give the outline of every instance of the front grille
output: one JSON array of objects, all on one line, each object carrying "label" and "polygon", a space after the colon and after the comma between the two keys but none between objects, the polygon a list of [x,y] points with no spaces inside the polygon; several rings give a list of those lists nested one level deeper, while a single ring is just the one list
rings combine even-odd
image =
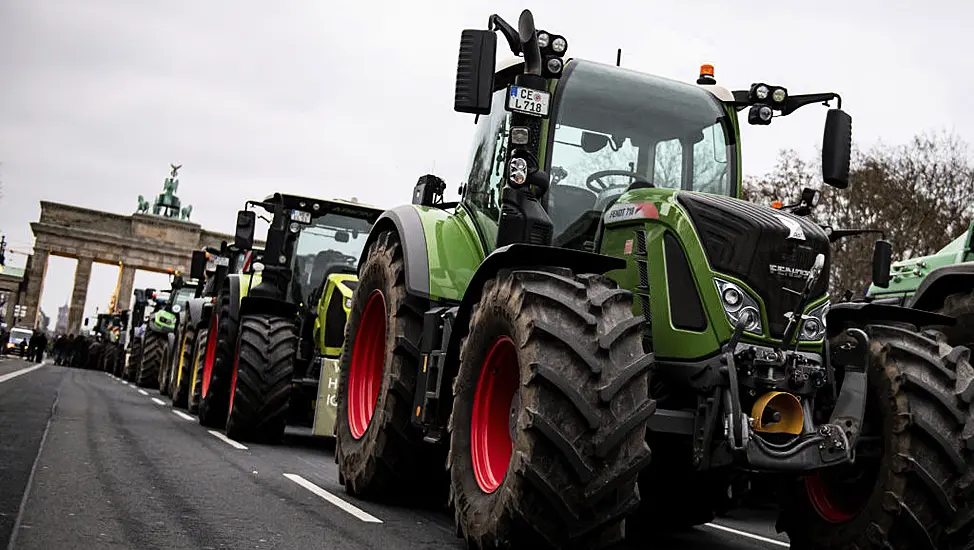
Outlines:
[{"label": "front grille", "polygon": [[[813,297],[827,293],[830,253],[827,235],[819,226],[806,219],[751,203],[727,197],[689,193],[679,193],[678,200],[689,214],[700,238],[713,269],[741,279],[764,300],[771,336],[781,338],[787,324],[786,313],[794,310],[798,300],[797,292],[803,288],[804,280],[772,272],[771,265],[808,270],[817,254],[822,253],[826,259],[823,274],[812,289]],[[777,217],[782,216],[798,224],[804,233],[805,240],[789,239],[789,227]]]}]

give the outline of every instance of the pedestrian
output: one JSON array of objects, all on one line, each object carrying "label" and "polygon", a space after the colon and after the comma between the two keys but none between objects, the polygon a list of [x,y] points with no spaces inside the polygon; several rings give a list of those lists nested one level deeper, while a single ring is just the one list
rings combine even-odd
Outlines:
[{"label": "pedestrian", "polygon": [[26,359],[27,357],[27,340],[26,338],[20,342],[20,354],[21,358]]},{"label": "pedestrian", "polygon": [[48,339],[45,331],[41,330],[38,333],[36,340],[37,340],[37,344],[35,348],[35,352],[34,361],[38,363],[42,362],[46,351],[48,346]]}]

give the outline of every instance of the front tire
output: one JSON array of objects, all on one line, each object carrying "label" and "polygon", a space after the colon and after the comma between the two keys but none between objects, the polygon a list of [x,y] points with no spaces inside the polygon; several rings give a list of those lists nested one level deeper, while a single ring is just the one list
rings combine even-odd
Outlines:
[{"label": "front tire", "polygon": [[209,340],[209,330],[201,330],[197,336],[194,344],[193,353],[191,390],[189,394],[187,406],[189,412],[193,414],[197,414],[199,410],[199,405],[202,393],[202,372]]},{"label": "front tire", "polygon": [[183,336],[179,350],[178,361],[171,385],[173,389],[172,394],[173,407],[183,408],[187,408],[191,386],[193,354],[196,337],[196,331],[188,328]]},{"label": "front tire", "polygon": [[974,406],[974,370],[969,362],[970,351],[964,347],[953,347],[906,328],[876,325],[866,327],[871,341],[864,436],[871,420],[882,440],[880,459],[855,466],[827,469],[792,485],[778,526],[788,532],[793,548],[823,550],[851,548],[901,550],[969,550],[974,539]]},{"label": "front tire", "polygon": [[144,348],[141,362],[137,376],[137,385],[142,388],[154,389],[158,388],[159,380],[159,373],[164,364],[165,354],[165,349],[168,342],[165,334],[147,331],[144,337]]},{"label": "front tire", "polygon": [[198,413],[200,424],[212,428],[221,428],[225,427],[229,405],[231,377],[232,378],[237,325],[231,314],[231,298],[229,290],[225,288],[220,292],[219,309],[211,317],[208,340],[202,374],[200,407]]},{"label": "front tire", "polygon": [[135,382],[142,361],[143,343],[142,338],[135,338],[131,344],[129,354],[123,373],[123,378],[130,382]]},{"label": "front tire", "polygon": [[460,370],[454,385],[450,456],[451,494],[457,525],[470,548],[604,548],[624,539],[625,517],[639,505],[638,474],[651,460],[645,438],[648,419],[656,409],[648,394],[648,378],[654,357],[643,352],[640,331],[641,319],[633,319],[631,294],[599,275],[576,275],[565,269],[546,271],[504,271],[484,286],[483,294],[470,319],[469,332],[462,345]]},{"label": "front tire", "polygon": [[240,321],[235,363],[231,381],[231,394],[226,431],[228,437],[242,441],[257,441],[267,443],[278,443],[283,438],[289,406],[293,373],[293,364],[297,351],[297,331],[293,319],[269,314],[253,314],[244,316]]},{"label": "front tire", "polygon": [[405,289],[405,269],[399,237],[394,231],[384,231],[370,246],[366,260],[361,264],[359,283],[354,291],[340,364],[336,429],[336,462],[347,493],[365,498],[395,500],[426,498],[436,494],[444,475],[442,461],[436,454],[439,449],[423,442],[421,434],[411,426],[411,409],[421,358],[417,352],[422,331],[424,305],[410,298]]}]

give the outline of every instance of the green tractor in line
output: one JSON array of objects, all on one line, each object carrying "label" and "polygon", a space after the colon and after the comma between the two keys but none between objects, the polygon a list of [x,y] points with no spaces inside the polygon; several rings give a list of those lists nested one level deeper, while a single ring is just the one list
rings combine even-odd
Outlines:
[{"label": "green tractor in line", "polygon": [[896,304],[925,311],[936,312],[955,318],[956,322],[950,326],[938,327],[950,345],[962,345],[974,349],[974,222],[966,231],[934,254],[893,263],[890,272],[890,285],[884,289],[872,284],[867,291],[866,298],[874,303]]},{"label": "green tractor in line", "polygon": [[152,298],[155,306],[147,321],[142,338],[142,355],[136,377],[136,383],[139,387],[157,389],[164,395],[168,395],[168,383],[175,344],[179,339],[179,319],[178,315],[195,292],[195,283],[185,281],[180,272],[174,271],[171,276],[171,289],[167,292],[154,291]]},{"label": "green tractor in line", "polygon": [[115,314],[103,313],[96,316],[95,325],[92,330],[95,340],[89,348],[89,357],[94,369],[117,375],[121,375],[121,366],[124,361],[124,334],[127,326],[129,311],[125,311]]},{"label": "green tractor in line", "polygon": [[[257,215],[249,206],[260,208],[270,215],[266,244],[258,261],[251,261],[252,272],[227,277],[227,312],[219,311],[212,363],[209,354],[204,362],[200,422],[211,425],[224,418],[228,437],[245,441],[280,442],[287,425],[312,429],[312,434],[331,435],[335,415],[328,410],[338,385],[329,383],[332,375],[336,356],[340,354],[348,305],[362,248],[373,222],[383,211],[370,206],[342,200],[326,200],[277,194],[262,201],[249,201],[238,215],[237,234],[241,250],[251,248]],[[319,305],[324,301],[325,312],[319,316]]]},{"label": "green tractor in line", "polygon": [[[650,540],[658,529],[709,522],[739,475],[781,479],[781,528],[796,548],[966,549],[974,527],[971,498],[974,487],[974,375],[967,348],[945,345],[919,330],[951,321],[934,313],[872,303],[831,304],[827,294],[830,248],[825,230],[803,217],[742,201],[738,113],[747,109],[749,124],[764,125],[805,105],[840,100],[835,93],[799,95],[760,82],[735,93],[716,85],[711,71],[703,71],[696,86],[566,56],[566,37],[536,29],[530,12],[524,11],[516,30],[494,14],[487,29],[462,31],[454,109],[479,115],[472,161],[459,204],[443,202],[444,182],[432,175],[420,179],[411,204],[387,211],[375,222],[360,262],[341,361],[336,452],[340,481],[349,495],[379,499],[432,494],[445,462],[457,530],[471,548],[606,547],[621,539]],[[836,187],[847,187],[852,119],[838,107],[827,112],[823,144],[823,180]],[[517,57],[495,70],[497,30]],[[890,259],[888,247],[877,245],[876,283],[882,287]]]}]

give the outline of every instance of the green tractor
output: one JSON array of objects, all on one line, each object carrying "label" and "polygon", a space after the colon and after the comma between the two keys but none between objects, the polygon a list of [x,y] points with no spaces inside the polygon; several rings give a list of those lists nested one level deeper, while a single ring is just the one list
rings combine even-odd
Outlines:
[{"label": "green tractor", "polygon": [[128,320],[128,310],[120,313],[112,314],[106,313],[97,315],[95,325],[92,330],[95,340],[89,348],[89,359],[94,369],[117,375],[121,374],[121,364],[124,360],[124,335]]},{"label": "green tractor", "polygon": [[870,285],[866,297],[874,303],[894,304],[944,314],[957,320],[953,325],[938,327],[950,345],[961,345],[974,348],[974,222],[966,231],[934,254],[893,263],[890,272],[890,284],[886,288]]},{"label": "green tractor", "polygon": [[164,395],[168,395],[168,384],[174,350],[178,341],[179,331],[178,315],[187,302],[195,293],[195,285],[187,283],[179,272],[174,272],[171,277],[171,289],[165,293],[157,291],[153,293],[154,308],[147,321],[142,340],[142,357],[136,377],[138,387],[158,389]]},{"label": "green tractor", "polygon": [[[516,30],[494,14],[487,29],[462,31],[454,109],[479,115],[472,158],[459,205],[443,203],[444,181],[429,175],[416,184],[412,204],[386,211],[374,224],[360,261],[340,366],[336,459],[345,492],[364,498],[416,500],[446,476],[458,533],[471,548],[605,547],[623,538],[647,541],[660,529],[709,522],[740,475],[782,481],[780,528],[788,533],[793,548],[962,548],[970,543],[974,522],[970,506],[974,477],[974,374],[966,347],[952,348],[921,333],[919,327],[946,322],[944,316],[894,306],[852,303],[831,305],[827,294],[830,249],[826,231],[805,218],[742,201],[738,113],[747,109],[749,124],[764,125],[805,105],[839,100],[834,93],[799,95],[760,82],[736,93],[717,86],[711,70],[703,70],[696,86],[566,56],[566,37],[536,29],[530,12],[524,11]],[[852,119],[838,107],[827,112],[823,145],[823,180],[839,188],[847,186]],[[497,30],[517,58],[496,68]]]},{"label": "green tractor", "polygon": [[333,329],[324,325],[334,322],[343,334],[347,301],[343,297],[335,301],[341,315],[318,317],[319,305],[323,296],[329,305],[335,293],[350,296],[359,257],[372,224],[382,211],[373,207],[343,200],[325,200],[277,194],[262,201],[248,201],[244,210],[239,213],[237,231],[241,236],[240,249],[250,249],[257,214],[248,207],[258,207],[270,214],[266,245],[259,260],[252,263],[253,273],[229,276],[227,280],[230,297],[227,324],[220,320],[212,365],[207,382],[205,363],[200,419],[211,412],[210,403],[220,403],[228,436],[238,440],[275,443],[282,439],[286,425],[311,427],[313,433],[332,432],[319,425],[333,423],[334,414],[316,415],[321,398],[327,404],[336,391],[321,374],[327,354],[337,356],[342,345],[332,343]]}]

